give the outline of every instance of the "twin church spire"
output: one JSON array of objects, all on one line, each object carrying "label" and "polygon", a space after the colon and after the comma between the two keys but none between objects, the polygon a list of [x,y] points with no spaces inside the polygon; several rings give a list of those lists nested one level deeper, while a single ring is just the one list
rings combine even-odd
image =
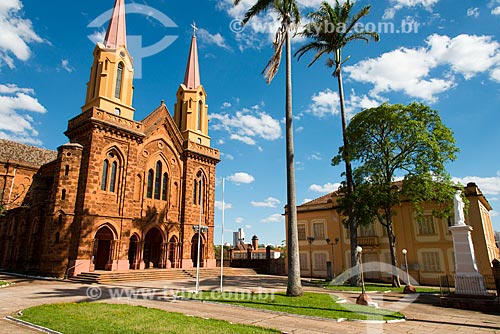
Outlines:
[{"label": "twin church spire", "polygon": [[[84,112],[95,107],[104,111],[115,114],[127,119],[133,120],[135,110],[132,106],[132,101],[134,88],[133,83],[133,60],[127,49],[125,10],[124,0],[116,0],[105,38],[104,42],[96,45],[94,52],[94,60],[88,85],[85,105],[81,108]],[[177,93],[177,102],[175,106],[174,119],[184,138],[210,147],[210,138],[208,134],[208,108],[206,104],[206,93],[201,83],[200,76],[196,34],[195,26],[190,48],[184,81],[180,86]]]}]

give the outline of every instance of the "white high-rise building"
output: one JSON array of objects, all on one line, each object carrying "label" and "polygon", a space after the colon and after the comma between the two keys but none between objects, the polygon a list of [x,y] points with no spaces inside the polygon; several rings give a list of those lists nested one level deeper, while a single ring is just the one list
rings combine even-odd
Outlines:
[{"label": "white high-rise building", "polygon": [[244,232],[242,228],[239,228],[237,232],[233,232],[233,246],[236,246],[240,244],[244,243],[244,241],[245,237]]}]

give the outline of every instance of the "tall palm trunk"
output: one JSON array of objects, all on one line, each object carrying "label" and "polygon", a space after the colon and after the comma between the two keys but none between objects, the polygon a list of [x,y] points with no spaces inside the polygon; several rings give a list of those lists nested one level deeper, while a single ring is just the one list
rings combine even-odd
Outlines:
[{"label": "tall palm trunk", "polygon": [[[337,77],[339,89],[340,107],[342,123],[343,149],[343,158],[345,162],[346,181],[347,185],[346,194],[348,200],[347,205],[348,223],[349,227],[350,243],[351,267],[353,268],[358,264],[356,250],[358,244],[357,239],[357,228],[352,201],[350,200],[354,191],[354,186],[352,168],[349,155],[349,146],[346,132],[347,126],[343,85],[341,67],[341,62],[337,60],[335,73]],[[360,281],[360,275],[354,271],[350,281],[351,286],[358,286]],[[340,59],[340,50],[338,50],[338,59]]]},{"label": "tall palm trunk", "polygon": [[302,288],[300,278],[300,268],[299,255],[298,236],[297,219],[296,196],[295,182],[294,159],[293,122],[292,107],[292,74],[290,28],[288,24],[286,31],[286,155],[287,183],[288,241],[288,275],[287,296],[298,296],[302,295]]}]

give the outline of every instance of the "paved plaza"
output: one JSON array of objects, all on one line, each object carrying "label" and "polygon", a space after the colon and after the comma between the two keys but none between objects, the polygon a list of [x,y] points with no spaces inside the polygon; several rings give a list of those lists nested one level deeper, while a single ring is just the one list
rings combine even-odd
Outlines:
[{"label": "paved plaza", "polygon": [[[392,323],[361,322],[328,320],[238,307],[193,301],[173,300],[170,294],[176,290],[194,290],[195,280],[169,281],[129,282],[113,285],[83,285],[65,281],[33,279],[0,275],[0,280],[15,282],[10,286],[0,289],[0,334],[19,334],[40,332],[15,325],[3,318],[28,307],[49,303],[91,301],[88,295],[97,301],[147,306],[174,312],[179,312],[194,316],[226,320],[235,323],[249,324],[279,329],[283,332],[300,334],[343,333],[500,333],[500,316],[471,311],[444,308],[436,305],[439,301],[439,297],[422,294],[414,297],[395,293],[372,293],[372,297],[381,307],[401,312],[406,315],[407,321]],[[275,291],[283,291],[286,287],[286,277],[257,275],[241,277],[227,277],[224,284],[226,291],[238,290],[270,292]],[[203,279],[200,283],[202,290],[219,288],[219,278]],[[356,299],[358,293],[340,292],[331,293],[347,301],[346,307]],[[306,286],[304,290],[325,292],[325,290]],[[123,297],[116,297],[117,293]]]}]

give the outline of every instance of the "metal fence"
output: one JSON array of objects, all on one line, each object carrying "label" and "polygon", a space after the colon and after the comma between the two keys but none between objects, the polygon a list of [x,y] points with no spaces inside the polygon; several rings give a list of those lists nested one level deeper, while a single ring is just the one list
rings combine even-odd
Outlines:
[{"label": "metal fence", "polygon": [[[440,290],[442,295],[449,294],[454,291],[455,287],[455,276],[453,275],[442,275],[444,276],[440,276]],[[483,277],[485,289],[492,291],[496,291],[496,289],[495,280],[493,275],[484,275]]]}]

